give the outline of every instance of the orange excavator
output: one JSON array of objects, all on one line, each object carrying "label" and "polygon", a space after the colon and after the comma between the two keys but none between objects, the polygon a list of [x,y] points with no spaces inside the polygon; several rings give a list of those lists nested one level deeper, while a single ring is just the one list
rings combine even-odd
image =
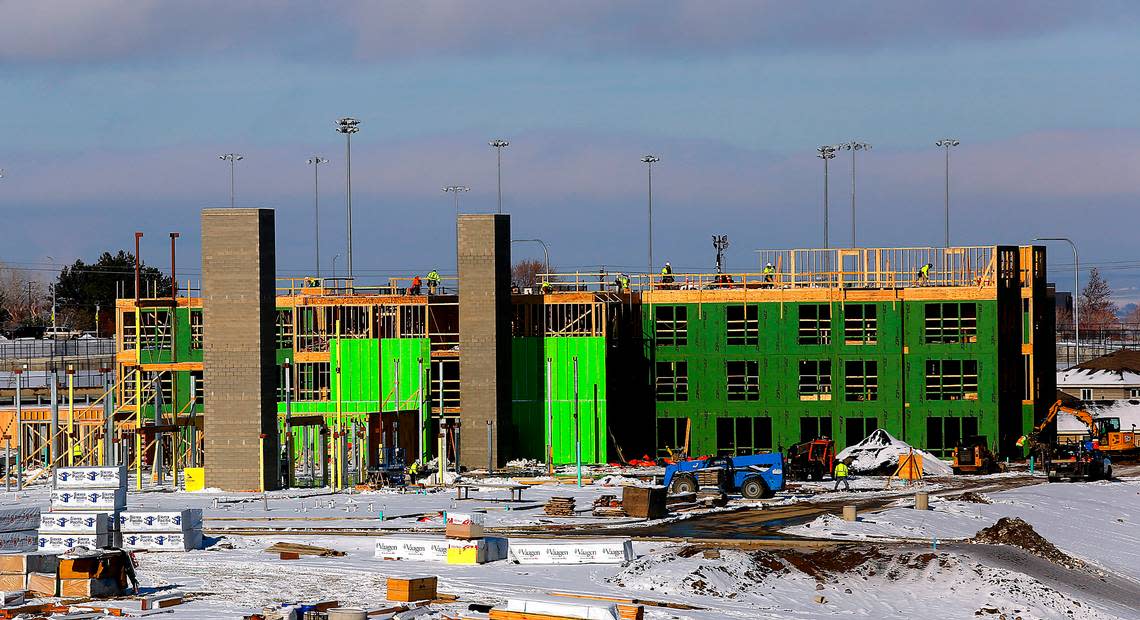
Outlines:
[{"label": "orange excavator", "polygon": [[1140,433],[1136,429],[1122,430],[1119,417],[1098,418],[1084,410],[1066,406],[1059,399],[1051,407],[1046,417],[1033,430],[1030,434],[1019,439],[1017,444],[1020,448],[1027,441],[1033,446],[1041,446],[1040,436],[1048,425],[1054,421],[1058,413],[1063,412],[1071,415],[1087,427],[1090,441],[1096,442],[1098,449],[1110,456],[1130,455],[1140,451]]}]

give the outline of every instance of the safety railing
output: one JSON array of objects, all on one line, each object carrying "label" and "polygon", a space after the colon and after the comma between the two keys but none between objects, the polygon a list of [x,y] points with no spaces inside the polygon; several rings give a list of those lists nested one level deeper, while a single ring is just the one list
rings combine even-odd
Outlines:
[{"label": "safety railing", "polygon": [[458,278],[454,276],[441,276],[437,287],[432,287],[425,274],[420,279],[419,292],[415,291],[414,282],[415,276],[389,277],[387,284],[357,284],[355,278],[342,277],[328,278],[277,278],[277,296],[354,296],[428,294],[435,295],[449,295],[458,293]]}]

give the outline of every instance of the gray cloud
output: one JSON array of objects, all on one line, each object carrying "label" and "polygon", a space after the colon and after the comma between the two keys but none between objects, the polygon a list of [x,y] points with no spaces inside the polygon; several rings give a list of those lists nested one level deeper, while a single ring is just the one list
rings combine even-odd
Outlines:
[{"label": "gray cloud", "polygon": [[959,41],[1014,39],[1088,27],[1135,29],[1140,10],[1135,3],[1115,0],[1093,3],[1029,0],[943,2],[938,0],[863,2],[700,0],[533,2],[430,0],[418,2],[377,2],[362,0],[330,0],[325,2],[252,0],[237,3],[220,0],[200,0],[190,3],[155,0],[36,0],[0,0],[0,62],[37,61],[86,63],[118,60],[141,61],[199,54],[235,55],[265,53],[286,57],[368,61],[465,54],[527,54],[589,57],[616,53],[684,56],[709,53],[861,50],[902,46],[907,48],[945,46]]}]

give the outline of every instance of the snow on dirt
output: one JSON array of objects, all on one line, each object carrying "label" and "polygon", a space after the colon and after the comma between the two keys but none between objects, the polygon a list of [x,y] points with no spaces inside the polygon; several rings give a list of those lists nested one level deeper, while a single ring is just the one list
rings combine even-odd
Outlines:
[{"label": "snow on dirt", "polygon": [[947,476],[953,474],[951,466],[930,453],[914,448],[905,442],[894,437],[882,429],[877,429],[857,444],[847,447],[836,456],[836,461],[848,461],[852,471],[858,473],[892,473],[898,465],[901,456],[912,453],[921,457],[924,476]]}]

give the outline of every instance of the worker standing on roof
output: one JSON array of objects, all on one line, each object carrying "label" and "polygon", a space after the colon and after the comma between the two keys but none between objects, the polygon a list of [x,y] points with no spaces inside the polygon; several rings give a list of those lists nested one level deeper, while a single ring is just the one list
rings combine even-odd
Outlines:
[{"label": "worker standing on roof", "polygon": [[765,288],[770,288],[773,286],[775,273],[775,269],[772,263],[768,262],[765,266],[762,272],[764,278]]},{"label": "worker standing on roof", "polygon": [[673,284],[675,280],[673,275],[673,271],[671,267],[671,264],[667,261],[661,271],[661,280],[662,284],[668,285]]},{"label": "worker standing on roof", "polygon": [[544,279],[541,285],[541,290],[542,294],[549,294],[553,292],[553,288],[551,284]]},{"label": "worker standing on roof", "polygon": [[843,461],[841,461],[836,464],[833,476],[835,481],[834,491],[838,491],[840,483],[842,483],[846,491],[851,491],[848,480],[849,474],[849,469],[847,463]]},{"label": "worker standing on roof", "polygon": [[933,267],[932,263],[928,262],[921,267],[918,272],[918,285],[925,285],[929,283],[930,273]]},{"label": "worker standing on roof", "polygon": [[619,273],[615,278],[614,284],[618,291],[619,292],[629,292],[629,277],[623,273]]},{"label": "worker standing on roof", "polygon": [[422,291],[422,280],[418,274],[413,277],[411,286],[408,294],[415,295],[420,295]]},{"label": "worker standing on roof", "polygon": [[427,279],[429,295],[435,295],[440,287],[441,278],[437,270],[433,269],[427,274]]}]

